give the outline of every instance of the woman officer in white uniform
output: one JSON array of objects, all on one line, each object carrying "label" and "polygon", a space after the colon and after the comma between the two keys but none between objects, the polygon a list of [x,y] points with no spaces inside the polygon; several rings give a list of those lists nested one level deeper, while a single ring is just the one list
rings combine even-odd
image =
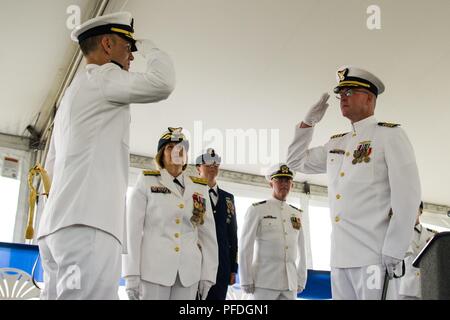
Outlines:
[{"label": "woman officer in white uniform", "polygon": [[159,171],[144,171],[140,176],[128,202],[127,217],[128,254],[123,256],[123,275],[126,280],[126,288],[129,299],[185,300],[195,299],[197,292],[201,299],[205,299],[210,288],[215,282],[218,265],[218,251],[214,219],[211,209],[206,180],[186,175],[188,142],[180,128],[170,128],[161,137],[158,144],[158,152],[155,158]]}]

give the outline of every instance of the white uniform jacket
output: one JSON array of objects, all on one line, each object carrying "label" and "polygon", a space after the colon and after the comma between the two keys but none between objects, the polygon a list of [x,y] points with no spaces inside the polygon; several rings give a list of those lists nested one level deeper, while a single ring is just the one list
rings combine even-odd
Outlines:
[{"label": "white uniform jacket", "polygon": [[[313,128],[296,128],[294,139],[288,150],[287,165],[295,170],[309,174],[326,172],[328,176],[328,192],[332,224],[331,249],[331,266],[337,268],[350,268],[381,264],[381,254],[403,259],[410,243],[421,196],[420,180],[412,146],[403,130],[393,125],[377,123],[376,119],[372,116],[353,124],[353,132],[335,136],[324,146],[308,149],[313,133]],[[393,214],[389,214],[392,208]]]},{"label": "white uniform jacket", "polygon": [[[128,202],[127,215],[128,254],[123,255],[123,276],[140,276],[143,280],[165,286],[174,285],[178,271],[182,285],[186,287],[194,284],[200,280],[208,280],[215,284],[218,265],[218,250],[215,227],[207,186],[202,179],[189,177],[184,174],[184,194],[181,195],[174,182],[172,176],[163,168],[161,171],[151,171],[145,172],[140,176]],[[203,225],[197,225],[191,222],[196,196],[204,199],[206,205]]]},{"label": "white uniform jacket", "polygon": [[435,235],[435,232],[428,229],[424,227],[420,224],[415,226],[413,239],[408,249],[404,260],[405,262],[405,275],[399,279],[399,295],[404,296],[412,297],[421,298],[421,290],[420,269],[412,266],[413,261],[424,247],[429,240]]},{"label": "white uniform jacket", "polygon": [[88,64],[85,70],[77,75],[66,91],[56,115],[52,137],[46,164],[46,168],[53,181],[50,194],[41,217],[37,238],[45,236],[67,226],[78,224],[90,226],[110,233],[123,244],[125,227],[125,200],[128,181],[129,155],[129,147],[130,103],[148,103],[166,99],[174,88],[175,76],[171,59],[162,51],[155,49],[148,54],[147,73],[126,72],[113,63],[101,65]]},{"label": "white uniform jacket", "polygon": [[258,288],[263,288],[277,290],[286,290],[297,291],[298,286],[305,287],[307,276],[305,247],[304,236],[301,221],[301,211],[282,201],[273,198],[250,206],[246,214],[239,242],[239,267],[240,285],[254,284]]}]

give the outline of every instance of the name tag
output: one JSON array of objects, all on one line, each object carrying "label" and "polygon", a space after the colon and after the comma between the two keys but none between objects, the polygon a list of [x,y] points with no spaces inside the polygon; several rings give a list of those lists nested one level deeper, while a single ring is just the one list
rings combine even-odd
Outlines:
[{"label": "name tag", "polygon": [[277,217],[269,215],[268,216],[264,216],[263,219],[277,219]]},{"label": "name tag", "polygon": [[167,187],[157,186],[151,186],[151,192],[153,193],[157,193],[170,194],[171,192]]},{"label": "name tag", "polygon": [[343,154],[341,155],[345,154],[345,151],[341,149],[332,149],[334,150],[330,150],[329,153],[334,154]]}]

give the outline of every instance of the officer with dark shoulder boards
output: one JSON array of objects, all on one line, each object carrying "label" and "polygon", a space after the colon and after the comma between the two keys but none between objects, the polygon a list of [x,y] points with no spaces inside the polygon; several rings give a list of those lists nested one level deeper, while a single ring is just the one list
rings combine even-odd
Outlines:
[{"label": "officer with dark shoulder boards", "polygon": [[196,167],[201,177],[207,180],[209,189],[209,195],[215,221],[217,240],[219,252],[219,262],[216,283],[210,290],[206,300],[225,300],[228,288],[228,285],[232,285],[236,282],[238,245],[237,238],[237,227],[236,212],[234,202],[234,196],[218,187],[216,180],[219,172],[219,167],[221,163],[221,159],[214,149],[209,149],[196,159]]}]

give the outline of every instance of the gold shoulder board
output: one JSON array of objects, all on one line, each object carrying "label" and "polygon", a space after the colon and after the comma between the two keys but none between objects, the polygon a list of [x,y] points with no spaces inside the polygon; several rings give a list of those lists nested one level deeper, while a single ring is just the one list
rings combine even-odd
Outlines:
[{"label": "gold shoulder board", "polygon": [[348,132],[346,133],[338,134],[331,136],[330,139],[333,139],[342,137],[346,135],[347,134],[348,134]]},{"label": "gold shoulder board", "polygon": [[144,170],[143,172],[144,176],[160,176],[160,171],[156,170]]},{"label": "gold shoulder board", "polygon": [[194,183],[203,185],[207,185],[207,179],[202,178],[198,177],[190,176],[191,179]]}]

